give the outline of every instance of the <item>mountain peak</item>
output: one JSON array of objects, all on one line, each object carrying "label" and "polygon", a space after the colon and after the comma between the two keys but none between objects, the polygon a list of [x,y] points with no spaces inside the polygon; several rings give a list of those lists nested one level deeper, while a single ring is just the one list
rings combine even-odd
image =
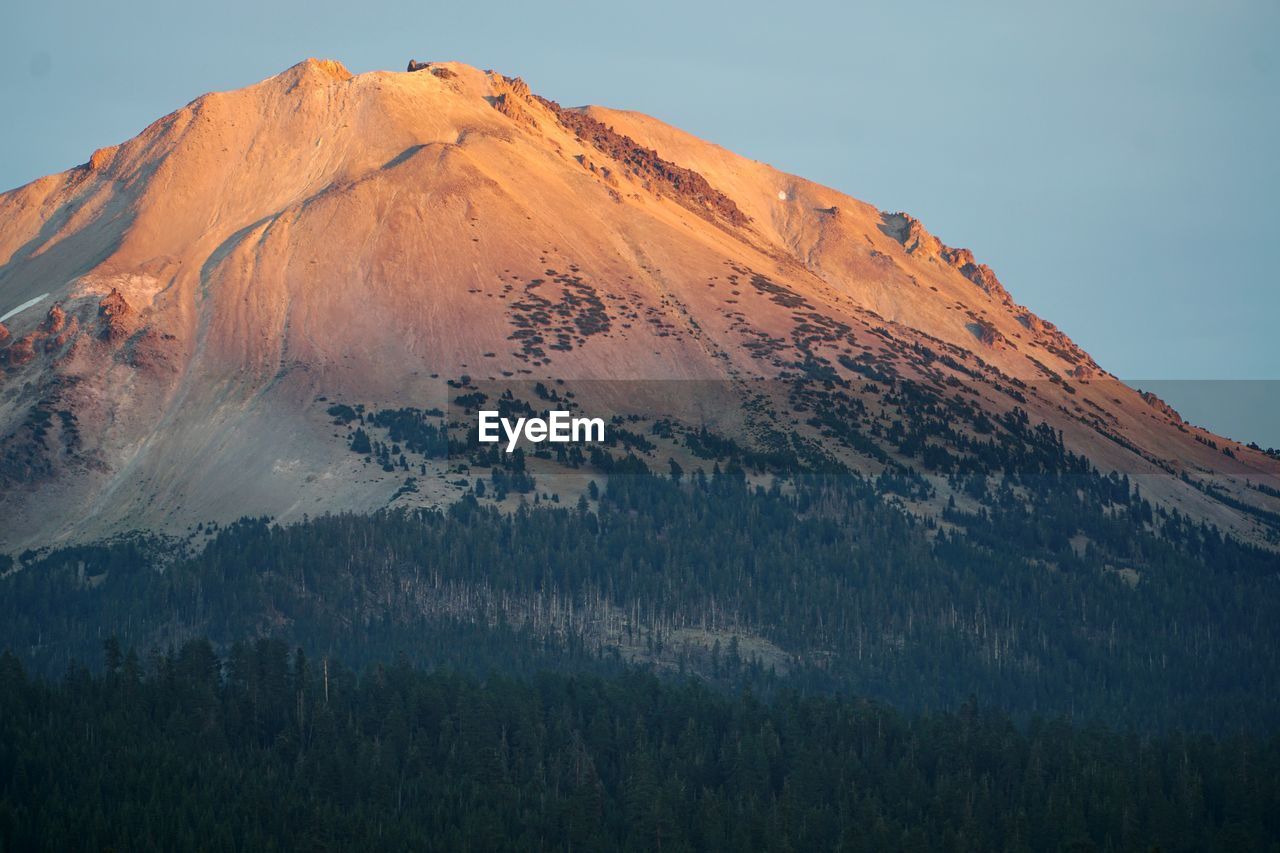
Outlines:
[{"label": "mountain peak", "polygon": [[[604,380],[599,405],[622,416],[704,419],[703,404],[625,390],[699,379],[734,395],[814,376],[852,388],[881,388],[894,380],[962,390],[999,419],[1012,404],[1050,425],[1102,469],[1168,472],[1185,459],[1236,503],[1264,500],[1246,484],[1274,477],[1275,462],[1247,449],[1225,456],[1106,375],[1065,334],[1013,303],[993,273],[967,250],[948,247],[908,214],[888,214],[843,193],[735,154],[645,115],[597,107],[569,109],[533,93],[525,81],[457,63],[411,61],[407,71],[352,74],[339,62],[311,58],[258,85],[202,97],[79,167],[0,196],[0,309],[7,331],[0,340],[0,509],[13,517],[8,545],[89,539],[144,524],[163,529],[250,514],[281,517],[375,508],[407,499],[396,471],[368,472],[334,431],[327,401],[402,409],[448,405],[448,381],[563,383]],[[1186,511],[1252,531],[1247,512],[1224,512],[1211,491],[1165,478]],[[458,496],[457,479],[433,474],[416,500],[439,504]],[[874,477],[899,451],[842,462]],[[777,419],[804,433],[815,419],[793,413]]]},{"label": "mountain peak", "polygon": [[313,76],[341,81],[348,80],[354,76],[340,61],[310,57],[285,70],[280,76],[299,78]]}]

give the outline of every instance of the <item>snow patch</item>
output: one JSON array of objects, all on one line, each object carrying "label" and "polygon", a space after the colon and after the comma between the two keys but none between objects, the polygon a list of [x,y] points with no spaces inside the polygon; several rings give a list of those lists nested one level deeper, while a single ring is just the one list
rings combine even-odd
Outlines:
[{"label": "snow patch", "polygon": [[48,297],[51,294],[47,292],[22,303],[2,316],[0,316],[0,322],[3,322],[23,311],[39,303]]}]

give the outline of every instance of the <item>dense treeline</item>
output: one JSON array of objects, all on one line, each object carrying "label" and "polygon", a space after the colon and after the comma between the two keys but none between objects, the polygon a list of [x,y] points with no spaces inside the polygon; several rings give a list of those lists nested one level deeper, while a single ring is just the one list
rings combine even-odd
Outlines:
[{"label": "dense treeline", "polygon": [[782,682],[814,689],[848,689],[910,709],[953,708],[971,694],[1018,717],[1061,714],[1154,730],[1273,731],[1280,715],[1280,628],[1275,557],[1153,508],[1123,478],[1047,473],[986,485],[988,505],[976,513],[949,508],[942,523],[917,520],[891,506],[864,480],[846,477],[797,478],[768,488],[750,486],[741,467],[660,478],[633,458],[615,462],[606,491],[574,508],[525,509],[506,515],[484,501],[465,500],[449,509],[321,518],[284,528],[251,519],[220,532],[200,554],[157,570],[135,545],[67,549],[2,580],[0,642],[18,650],[28,668],[58,674],[72,657],[89,658],[106,635],[144,648],[206,634],[222,646],[241,638],[279,633],[316,654],[336,654],[358,666],[405,648],[415,660],[479,670],[531,665],[607,672],[621,660],[637,658],[767,692]]},{"label": "dense treeline", "polygon": [[1152,850],[1238,851],[1275,849],[1280,835],[1280,740],[1174,735],[1148,739],[1107,729],[1034,719],[1025,729],[968,701],[955,712],[909,718],[864,700],[783,693],[770,701],[723,694],[696,682],[661,680],[635,670],[607,679],[544,674],[532,678],[474,677],[416,670],[404,661],[369,668],[361,678],[333,661],[310,659],[275,639],[234,645],[224,661],[202,639],[143,662],[110,640],[100,675],[75,665],[56,683],[30,678],[12,654],[0,656],[0,851],[99,849],[159,850],[384,849],[493,850]]}]

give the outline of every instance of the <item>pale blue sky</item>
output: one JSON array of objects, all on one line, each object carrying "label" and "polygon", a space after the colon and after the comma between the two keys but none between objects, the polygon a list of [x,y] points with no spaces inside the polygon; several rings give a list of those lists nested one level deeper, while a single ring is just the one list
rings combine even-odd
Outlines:
[{"label": "pale blue sky", "polygon": [[[208,90],[245,86],[311,55],[340,59],[353,71],[402,68],[408,59],[454,59],[522,76],[539,92],[567,104],[598,103],[644,111],[759,160],[846,191],[883,208],[910,211],[949,244],[970,247],[994,268],[1016,299],[1061,326],[1115,374],[1134,379],[1280,379],[1280,288],[1275,231],[1280,190],[1280,4],[1274,0],[930,3],[648,3],[354,2],[260,3],[231,0],[185,9],[159,2],[8,3],[0,13],[0,115],[4,115],[0,189],[83,162],[93,149],[131,137],[152,120]],[[1261,421],[1255,413],[1238,425],[1209,411],[1197,420],[1247,439],[1280,445],[1280,396],[1253,382],[1253,393],[1278,399]]]}]

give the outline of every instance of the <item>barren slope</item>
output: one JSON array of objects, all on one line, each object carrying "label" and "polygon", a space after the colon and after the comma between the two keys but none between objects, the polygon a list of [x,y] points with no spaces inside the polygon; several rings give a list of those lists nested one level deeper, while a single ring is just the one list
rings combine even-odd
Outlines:
[{"label": "barren slope", "polygon": [[[1267,514],[1279,511],[1280,470],[1278,461],[1181,423],[1175,414],[1116,382],[1059,331],[1014,303],[989,269],[936,239],[907,214],[891,214],[704,142],[645,116],[600,109],[566,110],[531,94],[521,80],[441,62],[416,72],[351,75],[337,62],[309,60],[252,87],[204,96],[81,166],[0,196],[0,314],[39,299],[4,322],[0,337],[0,546],[11,551],[147,528],[179,534],[196,522],[267,513],[285,519],[341,509],[367,510],[397,501],[438,502],[460,494],[444,462],[423,466],[418,493],[403,493],[404,474],[364,463],[327,411],[334,402],[380,407],[446,408],[461,377],[493,384],[562,380],[593,411],[630,412],[751,435],[768,425],[822,440],[782,398],[747,413],[746,399],[813,369],[859,384],[872,372],[917,380],[998,416],[1016,405],[1052,425],[1100,468],[1138,477],[1149,495],[1251,538],[1264,538]],[[887,461],[835,446],[829,451],[855,470],[882,471]],[[893,407],[864,386],[861,392],[888,422]],[[561,471],[571,492],[584,478]]]}]

